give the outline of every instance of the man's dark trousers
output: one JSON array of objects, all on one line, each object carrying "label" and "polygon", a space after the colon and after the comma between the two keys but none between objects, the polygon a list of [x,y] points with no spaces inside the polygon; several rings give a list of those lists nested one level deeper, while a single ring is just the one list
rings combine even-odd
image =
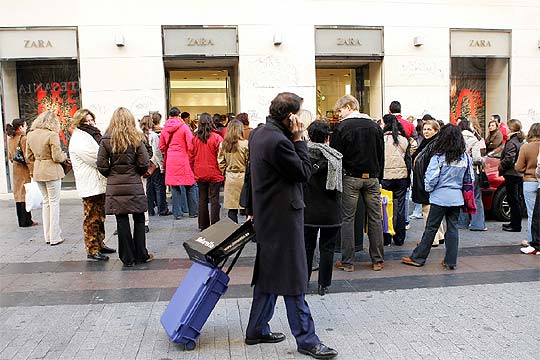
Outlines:
[{"label": "man's dark trousers", "polygon": [[[296,340],[298,349],[308,349],[320,343],[319,339],[315,333],[315,326],[308,306],[305,300],[304,294],[293,296],[283,296],[286,307],[288,320],[291,331]],[[257,338],[270,332],[269,322],[273,316],[276,301],[278,295],[266,293],[259,291],[257,285],[255,285],[249,321],[246,332],[247,338]]]}]

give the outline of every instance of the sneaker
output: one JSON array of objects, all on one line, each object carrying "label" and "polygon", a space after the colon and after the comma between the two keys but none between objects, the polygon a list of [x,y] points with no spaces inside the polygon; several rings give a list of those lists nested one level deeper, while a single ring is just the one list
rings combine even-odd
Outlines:
[{"label": "sneaker", "polygon": [[375,271],[380,271],[384,268],[384,264],[383,262],[380,262],[372,264],[372,270]]},{"label": "sneaker", "polygon": [[526,247],[525,248],[530,246],[530,243],[526,240],[522,240],[520,244],[522,247]]},{"label": "sneaker", "polygon": [[346,272],[353,272],[354,270],[354,265],[352,264],[344,264],[340,261],[338,261],[335,263],[335,267],[338,269],[342,270]]},{"label": "sneaker", "polygon": [[531,246],[526,247],[522,248],[521,247],[520,251],[525,254],[532,255],[540,255],[540,251]]},{"label": "sneaker", "polygon": [[454,265],[447,265],[444,261],[444,259],[441,263],[442,267],[449,270],[455,270],[456,268],[456,266]]},{"label": "sneaker", "polygon": [[405,227],[406,230],[409,230],[411,227],[410,223],[407,223]]},{"label": "sneaker", "polygon": [[413,214],[412,213],[411,218],[416,219],[423,219],[422,215],[420,214]]},{"label": "sneaker", "polygon": [[489,228],[485,227],[481,229],[473,228],[468,229],[471,231],[487,231],[488,229]]},{"label": "sneaker", "polygon": [[401,259],[402,263],[413,266],[417,267],[421,267],[424,265],[419,263],[418,263],[414,261],[409,257],[402,257]]}]

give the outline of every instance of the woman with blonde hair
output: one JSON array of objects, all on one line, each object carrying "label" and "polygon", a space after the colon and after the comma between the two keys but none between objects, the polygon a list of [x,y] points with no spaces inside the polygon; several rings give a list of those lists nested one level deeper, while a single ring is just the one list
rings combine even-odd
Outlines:
[{"label": "woman with blonde hair", "polygon": [[299,121],[303,123],[304,125],[304,133],[302,136],[302,140],[305,141],[309,141],[309,137],[307,129],[312,122],[314,121],[314,117],[310,111],[305,109],[301,109],[299,113],[297,115],[299,119]]},{"label": "woman with blonde hair", "polygon": [[[97,160],[97,167],[101,174],[107,178],[105,207],[107,215],[115,215],[117,221],[118,243],[119,256],[124,265],[129,267],[137,263],[143,263],[151,261],[155,256],[146,250],[145,227],[145,220],[144,213],[147,209],[147,200],[142,184],[141,177],[147,170],[149,166],[149,157],[144,142],[144,134],[137,129],[135,119],[128,109],[121,107],[114,111],[108,128],[105,133],[100,144]],[[132,235],[129,220],[128,214],[133,214],[134,228]]]},{"label": "woman with blonde hair", "polygon": [[244,124],[238,120],[232,120],[227,127],[226,135],[223,141],[220,145],[217,159],[221,172],[225,175],[224,196],[224,206],[228,211],[228,217],[238,223],[238,215],[239,209],[243,209],[240,205],[240,194],[244,183],[244,179],[248,158],[248,141],[243,138],[244,128]]},{"label": "woman with blonde hair", "polygon": [[117,252],[104,244],[105,234],[105,204],[106,178],[99,173],[96,163],[99,146],[102,136],[99,129],[95,125],[95,116],[89,109],[81,109],[76,112],[72,121],[73,132],[69,143],[69,153],[73,168],[77,190],[82,199],[83,207],[83,229],[85,245],[88,259],[106,261],[110,258],[105,254]]},{"label": "woman with blonde hair", "polygon": [[[13,193],[16,204],[16,209],[19,227],[29,227],[39,224],[32,220],[31,213],[26,211],[25,195],[26,195],[24,184],[31,181],[29,168],[27,163],[26,148],[27,137],[26,132],[27,126],[25,121],[21,119],[14,119],[11,124],[6,125],[6,133],[9,137],[7,141],[8,159],[13,163]],[[16,156],[17,151],[22,152],[22,160]]]},{"label": "woman with blonde hair", "polygon": [[67,160],[67,154],[62,151],[59,138],[60,124],[56,115],[53,111],[49,110],[42,113],[35,119],[27,136],[27,158],[29,163],[30,175],[36,181],[43,196],[43,207],[42,212],[44,235],[46,243],[54,246],[60,244],[65,240],[62,237],[60,226],[60,203],[61,179],[65,177],[65,173],[61,164]]}]

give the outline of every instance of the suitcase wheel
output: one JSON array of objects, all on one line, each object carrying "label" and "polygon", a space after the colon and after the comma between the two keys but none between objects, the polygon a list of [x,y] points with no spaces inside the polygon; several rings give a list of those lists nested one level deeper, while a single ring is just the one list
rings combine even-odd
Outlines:
[{"label": "suitcase wheel", "polygon": [[193,341],[188,341],[185,345],[185,349],[190,351],[195,349],[196,345],[197,344]]}]

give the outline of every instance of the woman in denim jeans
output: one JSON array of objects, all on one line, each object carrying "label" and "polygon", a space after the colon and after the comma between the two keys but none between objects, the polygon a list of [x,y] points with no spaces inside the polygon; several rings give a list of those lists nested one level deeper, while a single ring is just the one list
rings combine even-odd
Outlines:
[{"label": "woman in denim jeans", "polygon": [[448,124],[443,126],[434,149],[434,155],[431,159],[425,177],[425,188],[430,194],[430,209],[425,230],[420,243],[413,251],[410,257],[403,257],[402,262],[406,264],[419,267],[424,265],[431,249],[432,242],[443,219],[446,218],[447,226],[445,237],[446,254],[442,263],[443,267],[452,270],[456,268],[458,252],[459,234],[457,225],[460,208],[464,203],[462,192],[463,182],[466,170],[473,178],[472,163],[471,158],[466,154],[465,142],[460,129],[456,126]]}]

